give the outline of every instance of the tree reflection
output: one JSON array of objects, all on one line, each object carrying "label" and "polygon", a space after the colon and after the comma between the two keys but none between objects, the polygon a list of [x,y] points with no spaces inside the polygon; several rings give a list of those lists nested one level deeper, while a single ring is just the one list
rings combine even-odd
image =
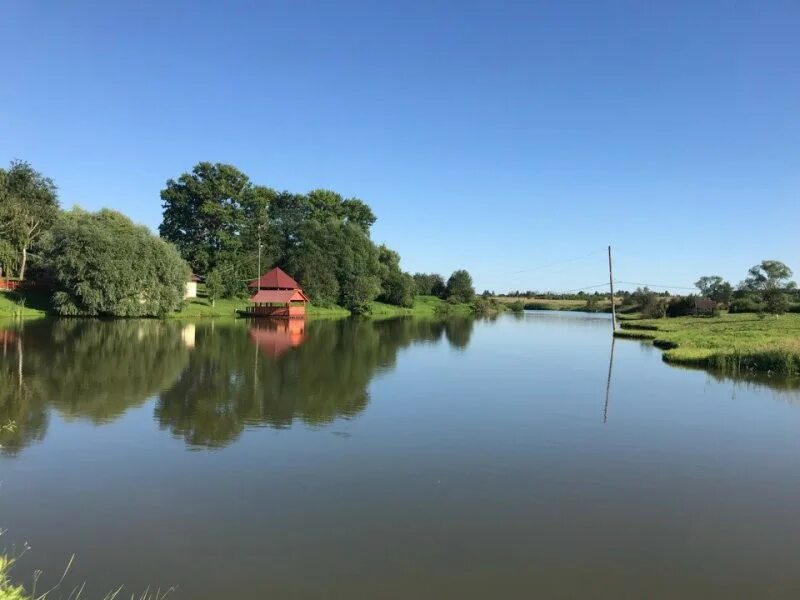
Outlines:
[{"label": "tree reflection", "polygon": [[[237,437],[247,425],[263,425],[275,428],[288,428],[297,420],[314,427],[338,418],[350,418],[361,412],[369,402],[368,385],[375,374],[394,367],[398,350],[414,342],[437,342],[447,330],[447,324],[442,322],[403,318],[380,321],[352,319],[334,321],[318,320],[306,324],[302,332],[287,325],[253,321],[244,332],[242,326],[210,327],[198,328],[196,349],[191,356],[188,366],[174,386],[160,394],[155,411],[157,421],[194,447],[224,447]],[[466,344],[469,336],[462,331],[468,324],[458,325],[458,344]]]},{"label": "tree reflection", "polygon": [[188,361],[188,352],[178,325],[152,321],[59,320],[30,323],[16,329],[6,329],[0,335],[0,373],[5,384],[0,389],[0,424],[13,422],[14,426],[1,434],[0,441],[4,453],[14,453],[32,441],[43,438],[48,422],[48,407],[55,407],[66,419],[87,419],[97,424],[115,419],[132,406],[140,404],[175,380]]},{"label": "tree reflection", "polygon": [[375,374],[395,368],[398,350],[413,343],[439,343],[445,338],[457,349],[468,345],[472,320],[442,321],[401,318],[382,321],[354,319],[301,322],[235,321],[187,324],[149,320],[69,320],[30,322],[22,326],[0,328],[0,426],[13,421],[14,427],[0,431],[1,452],[13,454],[46,434],[51,408],[67,419],[86,419],[96,424],[112,421],[129,409],[156,395],[155,417],[161,427],[184,439],[190,446],[221,447],[233,441],[247,425],[287,428],[298,420],[313,427],[359,414],[369,402],[368,386]]},{"label": "tree reflection", "polygon": [[31,442],[43,439],[48,425],[48,414],[43,398],[38,388],[38,380],[29,378],[24,368],[24,350],[23,339],[19,328],[0,330],[0,379],[3,383],[0,387],[0,451],[8,455],[14,455]]},{"label": "tree reflection", "polygon": [[473,319],[465,317],[454,317],[445,321],[445,334],[449,343],[456,349],[463,350],[468,346],[471,335],[474,322]]}]

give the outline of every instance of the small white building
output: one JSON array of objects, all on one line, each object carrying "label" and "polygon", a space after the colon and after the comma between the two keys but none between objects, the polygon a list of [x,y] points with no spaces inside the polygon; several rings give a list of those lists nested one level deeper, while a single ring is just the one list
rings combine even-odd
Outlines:
[{"label": "small white building", "polygon": [[184,299],[188,299],[197,298],[197,285],[200,280],[195,274],[192,274],[189,281],[186,282],[185,287]]}]

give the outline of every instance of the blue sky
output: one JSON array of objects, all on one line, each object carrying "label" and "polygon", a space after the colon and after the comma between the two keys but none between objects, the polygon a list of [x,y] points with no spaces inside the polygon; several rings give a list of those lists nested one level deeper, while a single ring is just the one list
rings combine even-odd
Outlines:
[{"label": "blue sky", "polygon": [[6,0],[0,27],[3,75],[0,79],[0,164],[21,157],[57,181],[64,206],[112,207],[155,229],[161,217],[159,193],[165,182],[204,160],[233,163],[258,183],[297,192],[323,187],[366,200],[379,216],[372,237],[400,251],[406,270],[448,272],[469,268],[479,289],[573,289],[605,281],[604,246],[614,245],[618,280],[690,287],[699,275],[716,273],[739,282],[749,266],[764,258],[779,258],[800,271],[800,4],[791,0],[763,2],[481,2],[428,0],[420,2],[133,2],[37,2]]}]

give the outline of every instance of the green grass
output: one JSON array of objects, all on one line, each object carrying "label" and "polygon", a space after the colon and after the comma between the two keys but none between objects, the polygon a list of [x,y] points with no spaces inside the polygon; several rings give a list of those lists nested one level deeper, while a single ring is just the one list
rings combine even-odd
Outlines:
[{"label": "green grass", "polygon": [[664,349],[664,361],[676,364],[714,369],[728,374],[751,373],[769,373],[792,376],[800,376],[800,315],[764,316],[749,314],[724,314],[715,318],[686,317],[651,320],[626,320],[621,323],[622,329],[616,333],[617,337],[652,341],[658,347]]},{"label": "green grass", "polygon": [[48,311],[49,299],[45,295],[33,293],[23,294],[15,292],[2,291],[0,294],[0,318],[11,317],[25,317],[25,318],[46,316]]},{"label": "green grass", "polygon": [[437,316],[445,314],[452,315],[468,315],[473,312],[471,304],[451,304],[437,297],[431,296],[419,296],[415,298],[413,307],[407,308],[391,305],[375,301],[370,304],[370,316],[380,318],[399,316]]},{"label": "green grass", "polygon": [[9,572],[13,564],[13,560],[0,554],[0,600],[27,600],[31,597],[26,594],[24,587],[15,585],[10,580]]}]

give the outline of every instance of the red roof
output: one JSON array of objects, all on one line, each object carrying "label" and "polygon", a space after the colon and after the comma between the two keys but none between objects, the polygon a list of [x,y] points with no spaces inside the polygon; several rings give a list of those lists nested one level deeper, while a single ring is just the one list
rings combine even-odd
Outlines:
[{"label": "red roof", "polygon": [[256,292],[250,299],[251,302],[256,303],[277,303],[284,304],[293,301],[308,301],[308,299],[301,290],[263,290],[263,289]]},{"label": "red roof", "polygon": [[249,283],[249,287],[260,289],[300,289],[300,285],[291,277],[277,267],[253,280]]}]

